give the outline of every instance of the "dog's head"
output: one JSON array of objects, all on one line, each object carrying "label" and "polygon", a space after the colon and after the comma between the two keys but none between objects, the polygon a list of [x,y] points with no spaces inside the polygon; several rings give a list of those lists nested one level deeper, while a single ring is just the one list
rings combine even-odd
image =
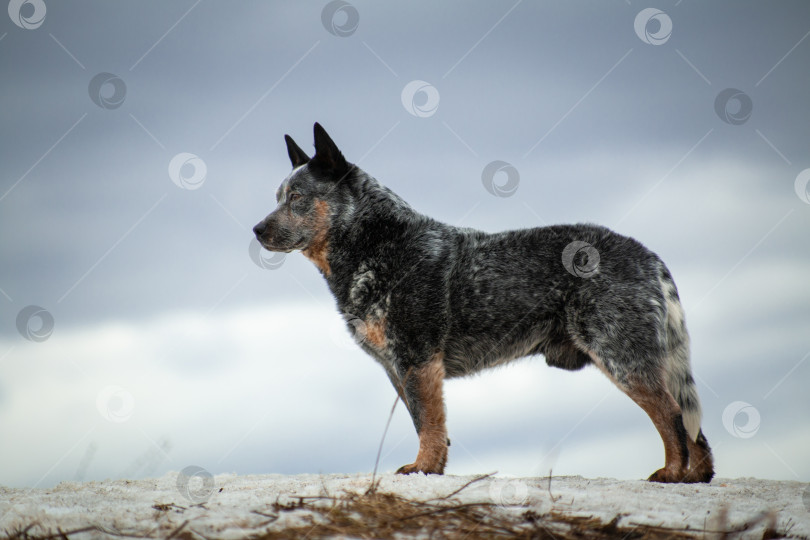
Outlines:
[{"label": "dog's head", "polygon": [[280,185],[276,193],[277,208],[254,227],[253,231],[263,247],[270,251],[285,252],[300,250],[315,263],[326,275],[330,274],[326,257],[328,246],[328,233],[334,218],[346,204],[346,186],[340,186],[353,174],[354,166],[348,163],[324,129],[316,122],[314,130],[315,155],[311,158],[301,149],[289,135],[285,135],[288,153],[293,169]]}]

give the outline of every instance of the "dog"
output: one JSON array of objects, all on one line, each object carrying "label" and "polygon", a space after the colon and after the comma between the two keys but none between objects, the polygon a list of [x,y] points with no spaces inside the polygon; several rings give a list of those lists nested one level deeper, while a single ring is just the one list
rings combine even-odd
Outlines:
[{"label": "dog", "polygon": [[600,226],[588,224],[558,225],[490,234],[475,229],[453,227],[419,213],[388,188],[346,159],[325,130],[317,122],[314,126],[314,157],[309,157],[289,135],[284,135],[292,169],[276,192],[277,208],[252,229],[263,248],[276,252],[301,251],[322,273],[356,342],[383,367],[410,414],[420,442],[415,461],[398,469],[398,473],[444,474],[449,447],[442,387],[444,379],[464,376],[523,357],[543,355],[548,366],[574,371],[593,364],[647,413],[662,438],[665,450],[665,465],[648,477],[654,482],[710,482],[714,474],[712,452],[701,430],[701,408],[690,366],[689,340],[678,292],[670,272],[660,258],[637,241]]}]

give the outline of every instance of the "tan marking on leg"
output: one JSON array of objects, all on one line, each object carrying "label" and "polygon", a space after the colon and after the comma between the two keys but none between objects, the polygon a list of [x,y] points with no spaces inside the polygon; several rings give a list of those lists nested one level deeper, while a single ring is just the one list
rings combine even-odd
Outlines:
[{"label": "tan marking on leg", "polygon": [[[683,482],[686,478],[688,471],[688,443],[689,439],[683,426],[680,408],[672,395],[665,389],[654,390],[641,383],[630,385],[626,393],[635,402],[648,414],[662,439],[665,451],[665,466],[652,474],[648,480],[660,482]],[[680,421],[680,436],[677,425]]]},{"label": "tan marking on leg", "polygon": [[365,340],[378,349],[384,349],[387,343],[386,336],[386,321],[385,317],[377,319],[370,319],[365,321]]},{"label": "tan marking on leg", "polygon": [[[659,390],[653,390],[644,382],[630,380],[627,385],[621,384],[609,373],[600,357],[592,351],[587,351],[595,365],[621,390],[626,394],[648,414],[662,439],[665,451],[665,466],[652,474],[648,480],[663,482],[681,482],[686,481],[688,470],[687,465],[689,457],[689,436],[684,442],[679,436],[676,426],[679,421],[683,425],[681,409],[674,398],[664,386]],[[687,433],[683,427],[683,434]]]},{"label": "tan marking on leg", "polygon": [[407,474],[415,472],[422,472],[426,474],[443,474],[448,455],[445,411],[443,397],[443,381],[445,374],[443,355],[438,353],[428,363],[413,371],[410,377],[416,377],[420,404],[422,409],[421,424],[419,435],[419,451],[415,462],[400,468],[397,472],[401,474]]},{"label": "tan marking on leg", "polygon": [[311,243],[302,253],[315,264],[324,275],[328,277],[331,273],[331,269],[328,262],[328,245],[327,234],[330,223],[329,206],[324,200],[315,200],[315,217],[311,225],[316,232]]}]

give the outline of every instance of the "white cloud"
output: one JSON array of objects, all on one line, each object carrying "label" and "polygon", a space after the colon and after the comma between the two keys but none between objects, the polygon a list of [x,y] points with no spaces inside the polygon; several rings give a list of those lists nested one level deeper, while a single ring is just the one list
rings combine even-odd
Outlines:
[{"label": "white cloud", "polygon": [[[10,350],[0,367],[0,375],[5,395],[0,415],[4,443],[0,447],[0,483],[11,485],[49,485],[74,478],[90,445],[94,447],[85,475],[87,479],[152,474],[196,464],[215,472],[321,472],[370,471],[394,393],[380,367],[363,352],[341,345],[343,321],[328,305],[298,304],[212,313],[209,317],[188,311],[161,316],[141,325],[118,322],[73,329],[60,328],[44,343],[1,342],[0,350]],[[526,475],[543,474],[549,465],[561,473],[636,478],[650,473],[637,457],[656,464],[664,459],[661,444],[647,417],[594,369],[572,374],[546,367],[540,357],[466,379],[449,381],[446,386],[450,435],[452,439],[450,474],[497,471]],[[382,469],[391,470],[413,458],[417,443],[406,410],[399,404],[383,453]],[[723,473],[785,477],[788,469],[771,464],[753,465],[742,458],[751,447],[724,447]],[[776,429],[771,435],[760,433],[756,439],[773,444],[799,474],[808,475],[791,442]],[[130,395],[113,394],[107,406],[126,421],[110,422],[99,409],[98,394],[113,385]],[[168,442],[167,456],[157,448]]]}]

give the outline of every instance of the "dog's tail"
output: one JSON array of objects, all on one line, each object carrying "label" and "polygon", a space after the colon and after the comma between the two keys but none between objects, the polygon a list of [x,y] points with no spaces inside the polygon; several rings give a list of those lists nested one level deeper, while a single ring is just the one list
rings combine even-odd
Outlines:
[{"label": "dog's tail", "polygon": [[689,338],[685,323],[684,313],[674,281],[668,271],[664,267],[660,279],[666,307],[666,330],[667,352],[665,367],[667,388],[681,408],[683,423],[689,439],[690,459],[690,473],[691,481],[708,482],[714,474],[711,450],[701,428],[702,411],[694,379],[691,372]]},{"label": "dog's tail", "polygon": [[681,409],[684,426],[690,439],[696,441],[700,429],[702,414],[701,407],[690,366],[689,337],[686,327],[684,314],[675,284],[668,272],[664,269],[661,279],[661,283],[665,301],[666,311],[666,329],[667,355],[665,364],[666,380],[666,386],[677,402]]}]

